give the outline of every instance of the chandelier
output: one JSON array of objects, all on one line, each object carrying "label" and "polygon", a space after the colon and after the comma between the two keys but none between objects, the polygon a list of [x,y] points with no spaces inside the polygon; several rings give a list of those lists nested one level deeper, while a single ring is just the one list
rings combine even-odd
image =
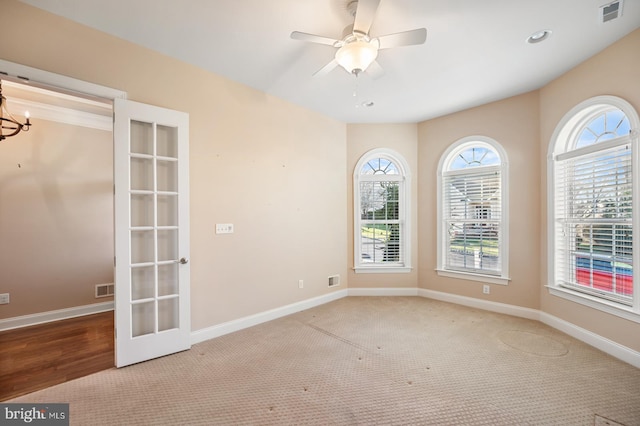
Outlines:
[{"label": "chandelier", "polygon": [[2,94],[2,82],[0,79],[0,142],[8,137],[17,135],[21,131],[28,131],[31,125],[29,113],[25,111],[25,122],[23,123],[19,122],[16,118],[11,115],[7,109],[6,104],[6,99]]}]

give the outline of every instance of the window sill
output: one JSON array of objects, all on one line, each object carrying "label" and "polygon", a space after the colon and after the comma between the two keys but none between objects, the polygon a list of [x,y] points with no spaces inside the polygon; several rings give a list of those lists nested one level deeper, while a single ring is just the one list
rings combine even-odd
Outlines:
[{"label": "window sill", "polygon": [[503,285],[509,285],[510,278],[499,276],[478,274],[474,273],[463,272],[455,271],[448,270],[436,269],[438,275],[451,278],[455,278],[467,280],[477,281],[485,283]]},{"label": "window sill", "polygon": [[412,271],[412,267],[396,266],[358,266],[353,268],[356,274],[363,273],[408,273]]},{"label": "window sill", "polygon": [[609,301],[568,289],[552,285],[547,285],[550,294],[579,304],[620,317],[633,322],[640,323],[640,313],[635,311],[630,307],[622,305]]}]

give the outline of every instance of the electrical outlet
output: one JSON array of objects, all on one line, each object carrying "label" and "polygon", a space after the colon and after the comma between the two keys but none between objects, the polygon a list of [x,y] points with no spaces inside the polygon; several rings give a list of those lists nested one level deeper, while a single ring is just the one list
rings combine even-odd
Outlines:
[{"label": "electrical outlet", "polygon": [[490,294],[490,286],[486,284],[482,286],[484,287],[483,288],[482,290],[483,294]]},{"label": "electrical outlet", "polygon": [[10,302],[10,294],[8,293],[2,293],[4,294],[0,294],[0,304],[9,304]]},{"label": "electrical outlet", "polygon": [[299,289],[305,288],[304,287],[304,282],[303,280],[299,280],[298,285]]}]

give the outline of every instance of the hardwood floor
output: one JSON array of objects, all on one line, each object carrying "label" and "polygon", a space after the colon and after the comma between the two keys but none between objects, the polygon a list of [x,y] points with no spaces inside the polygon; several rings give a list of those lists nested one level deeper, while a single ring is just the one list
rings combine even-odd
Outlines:
[{"label": "hardwood floor", "polygon": [[114,366],[114,316],[112,311],[75,318],[0,332],[0,401],[2,401],[110,368]]}]

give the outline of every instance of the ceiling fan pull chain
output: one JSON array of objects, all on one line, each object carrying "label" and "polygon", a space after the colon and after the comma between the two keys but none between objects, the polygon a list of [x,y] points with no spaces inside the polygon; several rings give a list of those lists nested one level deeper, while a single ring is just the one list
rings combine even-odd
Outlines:
[{"label": "ceiling fan pull chain", "polygon": [[357,98],[358,92],[358,76],[356,73],[355,78],[355,80],[353,93],[353,97]]}]

